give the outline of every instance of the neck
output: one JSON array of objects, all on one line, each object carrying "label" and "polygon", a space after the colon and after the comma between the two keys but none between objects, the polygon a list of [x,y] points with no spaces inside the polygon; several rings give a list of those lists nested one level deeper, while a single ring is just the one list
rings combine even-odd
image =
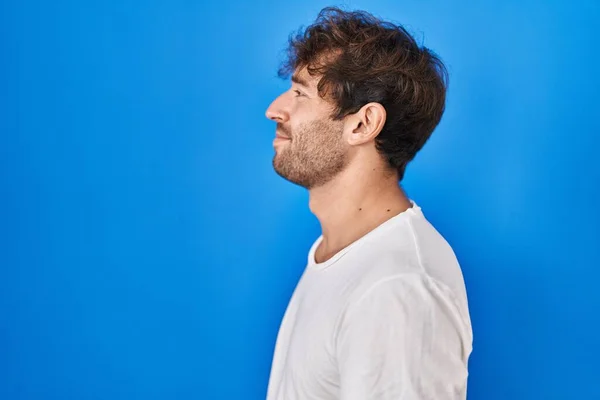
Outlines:
[{"label": "neck", "polygon": [[320,222],[322,230],[323,238],[316,255],[317,262],[325,261],[342,249],[363,236],[384,222],[411,207],[411,203],[399,185],[396,175],[387,174],[380,169],[376,168],[367,172],[363,172],[357,175],[357,171],[348,170],[341,173],[333,180],[322,186],[310,190],[310,209]]}]

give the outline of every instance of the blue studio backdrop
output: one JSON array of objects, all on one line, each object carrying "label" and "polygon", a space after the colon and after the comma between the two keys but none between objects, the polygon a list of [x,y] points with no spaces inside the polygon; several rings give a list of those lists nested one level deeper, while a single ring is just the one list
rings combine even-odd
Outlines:
[{"label": "blue studio backdrop", "polygon": [[[0,399],[261,399],[265,396],[272,352],[280,320],[320,226],[308,208],[306,191],[279,178],[272,170],[274,124],[263,116],[270,101],[289,85],[275,76],[289,33],[312,22],[325,1],[253,2],[225,0],[217,2],[187,1],[2,1],[0,14]],[[600,169],[598,165],[600,100],[598,6],[597,1],[369,1],[345,3],[405,25],[423,44],[440,54],[450,72],[447,111],[437,131],[409,168],[403,186],[455,250],[463,268],[469,296],[475,339],[470,365],[469,399],[600,399],[600,294],[597,288],[600,277]]]}]

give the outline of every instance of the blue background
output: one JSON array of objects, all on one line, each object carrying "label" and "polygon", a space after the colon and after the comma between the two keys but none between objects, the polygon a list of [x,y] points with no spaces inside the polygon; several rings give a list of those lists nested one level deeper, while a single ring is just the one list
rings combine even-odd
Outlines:
[{"label": "blue background", "polygon": [[[0,399],[262,399],[265,395],[274,341],[282,315],[320,226],[308,209],[306,191],[279,178],[272,170],[274,124],[263,116],[268,103],[289,84],[275,77],[289,33],[313,20],[325,1],[251,2],[225,0],[208,5],[198,1],[1,2],[0,17]],[[598,288],[600,256],[599,166],[599,5],[594,1],[371,1],[345,3],[403,24],[423,43],[441,55],[451,75],[446,114],[439,128],[409,168],[403,187],[453,246],[462,265],[468,289],[475,337],[469,382],[469,399],[600,399],[600,296]]]}]

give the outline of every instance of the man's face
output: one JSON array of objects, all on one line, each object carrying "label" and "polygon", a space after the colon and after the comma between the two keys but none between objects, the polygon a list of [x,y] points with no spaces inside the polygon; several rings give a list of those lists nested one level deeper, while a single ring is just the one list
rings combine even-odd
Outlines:
[{"label": "man's face", "polygon": [[273,166],[276,172],[284,178],[307,189],[311,189],[322,185],[328,182],[344,169],[348,162],[347,155],[348,149],[343,139],[343,121],[335,121],[330,118],[333,108],[331,103],[319,97],[317,90],[318,78],[312,77],[307,73],[305,68],[296,72],[292,78],[292,86],[273,101],[266,112],[266,116],[277,123],[276,137],[274,141],[275,155],[273,159]]}]

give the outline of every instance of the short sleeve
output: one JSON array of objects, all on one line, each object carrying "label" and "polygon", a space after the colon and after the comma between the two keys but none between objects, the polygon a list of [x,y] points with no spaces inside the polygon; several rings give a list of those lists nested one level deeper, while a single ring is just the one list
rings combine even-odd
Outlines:
[{"label": "short sleeve", "polygon": [[414,274],[388,278],[375,284],[353,304],[349,305],[341,319],[336,338],[336,354],[340,379],[340,400],[423,400],[428,399],[443,400],[466,399],[467,362],[471,347],[471,335],[470,326],[466,327],[459,309],[449,293],[426,276]]}]

